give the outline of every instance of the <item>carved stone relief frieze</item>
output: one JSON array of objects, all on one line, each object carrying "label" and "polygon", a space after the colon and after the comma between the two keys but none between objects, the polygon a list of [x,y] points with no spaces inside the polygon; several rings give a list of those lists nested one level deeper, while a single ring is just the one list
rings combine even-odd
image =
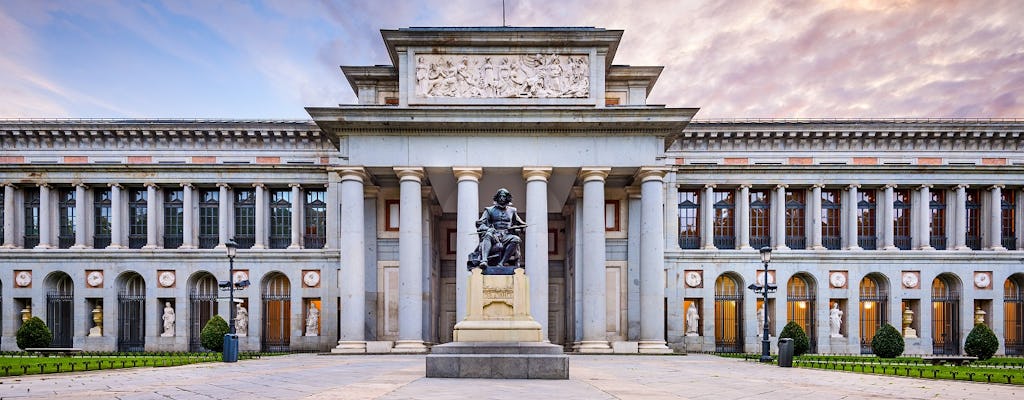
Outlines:
[{"label": "carved stone relief frieze", "polygon": [[440,97],[445,98],[585,98],[589,96],[590,82],[589,56],[584,55],[532,54],[510,55],[454,55],[422,54],[416,56],[415,69],[415,96],[422,98]]}]

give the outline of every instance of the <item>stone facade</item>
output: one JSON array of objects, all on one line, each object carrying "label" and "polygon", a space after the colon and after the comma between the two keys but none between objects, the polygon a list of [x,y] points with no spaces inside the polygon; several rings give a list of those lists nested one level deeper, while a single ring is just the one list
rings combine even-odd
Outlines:
[{"label": "stone facade", "polygon": [[[1001,337],[1000,353],[1022,353],[1023,254],[1024,122],[980,120],[768,120],[690,121],[698,110],[646,104],[662,68],[612,65],[622,31],[589,28],[411,28],[382,31],[393,66],[341,67],[359,100],[359,104],[307,109],[312,121],[108,120],[0,120],[3,239],[0,260],[0,350],[15,350],[14,335],[25,313],[42,317],[59,335],[55,345],[93,350],[197,350],[198,330],[212,314],[230,315],[216,283],[229,279],[224,243],[233,238],[242,245],[234,265],[252,285],[236,293],[249,314],[242,350],[329,350],[340,352],[421,352],[452,339],[452,327],[466,316],[467,255],[477,246],[473,223],[499,187],[509,188],[528,224],[522,248],[530,282],[530,310],[549,340],[579,352],[757,351],[759,299],[744,287],[764,279],[756,248],[773,248],[768,280],[779,286],[765,310],[774,336],[788,320],[797,320],[810,332],[815,352],[869,353],[870,334],[885,322],[901,328],[905,310],[913,312],[908,353],[958,353],[978,314]],[[486,70],[486,60],[528,60],[536,79],[513,95],[502,95]],[[429,64],[464,59],[480,72],[430,86]],[[176,310],[174,336],[162,336],[165,304]],[[829,310],[834,303],[842,313],[838,338],[830,333]],[[685,327],[690,304],[698,310],[695,330]]]}]

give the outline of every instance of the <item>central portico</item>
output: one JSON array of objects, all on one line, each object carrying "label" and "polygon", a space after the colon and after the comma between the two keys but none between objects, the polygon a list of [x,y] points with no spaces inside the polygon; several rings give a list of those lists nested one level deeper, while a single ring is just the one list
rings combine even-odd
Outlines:
[{"label": "central portico", "polygon": [[[319,126],[334,139],[343,164],[332,171],[327,196],[340,196],[340,338],[337,352],[382,352],[382,343],[395,342],[390,352],[423,352],[430,344],[451,341],[452,327],[466,316],[468,273],[465,260],[478,244],[474,223],[497,189],[507,187],[527,224],[522,249],[530,288],[530,312],[542,327],[543,337],[581,352],[612,352],[611,342],[634,343],[640,352],[668,352],[664,337],[665,247],[678,245],[665,230],[673,231],[676,219],[664,206],[676,202],[664,182],[675,180],[663,154],[697,110],[646,105],[646,99],[662,68],[611,65],[622,31],[593,28],[411,28],[381,31],[394,66],[341,67],[359,97],[359,105],[306,109]],[[631,291],[627,276],[637,276],[640,290]]]}]

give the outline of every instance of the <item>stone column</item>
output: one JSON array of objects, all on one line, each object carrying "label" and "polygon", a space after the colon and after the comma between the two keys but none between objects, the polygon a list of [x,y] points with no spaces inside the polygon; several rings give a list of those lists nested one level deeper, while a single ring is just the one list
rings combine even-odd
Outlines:
[{"label": "stone column", "polygon": [[611,168],[582,168],[580,177],[583,182],[583,219],[581,232],[583,236],[582,276],[583,284],[583,319],[582,324],[583,336],[579,348],[580,353],[607,353],[611,351],[607,338],[606,307],[606,267],[605,208],[605,180]]},{"label": "stone column", "polygon": [[87,217],[86,219],[87,201],[87,188],[85,184],[81,183],[75,183],[75,190],[75,242],[71,249],[83,249],[87,248],[86,243]]},{"label": "stone column", "polygon": [[146,183],[145,186],[147,190],[147,199],[146,203],[147,211],[147,243],[142,249],[156,249],[158,241],[157,200],[157,186],[153,183]]},{"label": "stone column", "polygon": [[[858,220],[859,210],[858,206],[859,198],[858,191],[860,184],[852,184],[847,187],[848,193],[848,201],[846,207],[848,211],[846,214],[847,218],[843,225],[847,239],[847,250],[863,250],[859,245],[859,237]],[[876,232],[877,235],[877,227]]]},{"label": "stone column", "polygon": [[[930,188],[933,186],[927,184],[919,186],[919,194],[920,204],[918,208],[919,212],[916,220],[918,228],[917,232],[920,237],[918,240],[919,245],[917,249],[924,250],[935,250],[930,244],[931,228],[931,218],[930,201],[931,197]],[[912,220],[912,223],[916,222]]]},{"label": "stone column", "polygon": [[352,167],[338,170],[341,191],[340,218],[342,222],[340,228],[340,253],[342,254],[340,270],[339,284],[341,316],[338,346],[331,352],[346,353],[362,353],[366,352],[365,329],[366,318],[365,289],[365,222],[364,199],[364,182],[367,177],[364,168]]},{"label": "stone column", "polygon": [[786,202],[785,191],[788,186],[787,184],[778,184],[775,189],[775,198],[773,202],[775,210],[774,221],[772,221],[772,232],[776,240],[775,250],[790,250],[786,244],[786,220],[785,215],[786,209],[785,204]]},{"label": "stone column", "polygon": [[749,191],[751,184],[744,184],[739,186],[739,192],[736,204],[736,209],[734,215],[738,239],[738,248],[742,250],[747,250],[752,249],[749,238],[750,238],[750,195]]},{"label": "stone column", "polygon": [[547,181],[553,169],[549,167],[528,167],[523,169],[523,176],[526,181],[526,222],[528,226],[525,232],[525,270],[530,282],[530,312],[532,316],[542,327],[542,339],[548,341],[548,277],[548,226],[547,203]]},{"label": "stone column", "polygon": [[4,183],[4,200],[3,209],[4,221],[3,225],[4,231],[2,248],[16,248],[15,239],[15,201],[14,203],[15,188],[13,184],[9,183]]},{"label": "stone column", "polygon": [[675,252],[682,251],[679,239],[680,228],[679,223],[679,210],[678,206],[679,198],[679,190],[680,186],[677,182],[675,171],[670,169],[666,174],[663,180],[666,182],[668,190],[664,190],[664,203],[666,206],[664,215],[665,223],[665,229],[668,234],[664,238],[666,251]]},{"label": "stone column", "polygon": [[810,204],[811,222],[811,242],[810,249],[815,250],[826,250],[822,242],[822,198],[821,189],[825,185],[821,184],[812,185]]},{"label": "stone column", "polygon": [[454,167],[453,171],[458,183],[457,233],[456,256],[456,322],[464,320],[466,313],[467,288],[469,275],[466,270],[465,266],[471,253],[477,248],[479,240],[478,236],[474,234],[476,230],[475,222],[478,218],[480,213],[479,202],[479,180],[482,176],[482,169],[478,167]]},{"label": "stone column", "polygon": [[268,215],[268,204],[266,196],[266,186],[262,183],[256,183],[252,185],[255,189],[255,239],[252,249],[266,249],[268,237],[267,231]]},{"label": "stone column", "polygon": [[664,223],[664,207],[663,200],[665,168],[645,167],[640,169],[637,178],[641,179],[640,277],[640,330],[639,353],[672,353],[666,344],[664,335],[665,325],[665,283],[664,238],[665,234]]},{"label": "stone column", "polygon": [[218,183],[217,186],[219,190],[218,223],[218,242],[217,249],[223,249],[230,238],[229,233],[229,228],[230,224],[229,217],[230,208],[232,207],[232,200],[229,194],[229,185],[225,183]]},{"label": "stone column", "polygon": [[713,192],[716,184],[706,184],[703,190],[700,203],[701,222],[700,226],[702,242],[702,249],[707,250],[713,250],[717,249],[714,243],[714,196]]},{"label": "stone column", "polygon": [[[954,243],[953,250],[969,251],[972,249],[966,245],[966,227],[967,223],[966,212],[966,189],[970,185],[960,184],[955,187],[955,203],[954,207],[955,211],[954,232]],[[973,304],[971,308],[973,309]]]},{"label": "stone column", "polygon": [[990,245],[989,250],[998,251],[1003,251],[1008,250],[1002,244],[1002,239],[1001,235],[1002,231],[1002,214],[1001,190],[1006,186],[1002,185],[995,185],[990,188],[989,225],[989,231]]},{"label": "stone column", "polygon": [[291,242],[287,249],[302,249],[301,241],[302,221],[301,214],[302,201],[301,194],[301,185],[297,184],[290,184],[292,201],[291,202]]},{"label": "stone column", "polygon": [[45,249],[52,248],[51,241],[51,227],[52,223],[51,218],[52,208],[51,210],[50,192],[51,186],[45,183],[38,184],[39,190],[39,228],[38,232],[39,236],[39,242],[35,249]]},{"label": "stone column", "polygon": [[426,352],[422,333],[423,297],[422,283],[423,271],[423,239],[422,180],[425,176],[423,168],[413,167],[394,167],[400,181],[399,257],[399,338],[395,345],[394,352]]},{"label": "stone column", "polygon": [[190,183],[180,183],[183,190],[183,232],[182,245],[178,248],[185,249],[192,249],[196,248],[195,241],[194,230],[195,211],[193,203],[194,191],[194,186]]},{"label": "stone column", "polygon": [[898,250],[894,243],[894,188],[898,185],[892,184],[888,184],[884,186],[884,198],[881,202],[883,207],[882,223],[883,250]]},{"label": "stone column", "polygon": [[111,242],[107,249],[118,249],[123,248],[122,242],[123,236],[123,224],[122,213],[124,205],[123,202],[122,186],[116,183],[108,184],[111,189]]}]

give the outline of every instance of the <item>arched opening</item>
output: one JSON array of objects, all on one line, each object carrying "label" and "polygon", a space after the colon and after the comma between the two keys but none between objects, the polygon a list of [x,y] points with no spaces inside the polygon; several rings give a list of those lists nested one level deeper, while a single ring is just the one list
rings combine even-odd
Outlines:
[{"label": "arched opening", "polygon": [[189,341],[190,351],[209,351],[201,346],[201,330],[213,316],[217,314],[217,302],[218,288],[217,281],[213,275],[208,272],[200,272],[195,274],[189,282],[190,304],[190,328]]},{"label": "arched opening", "polygon": [[289,351],[290,339],[290,310],[291,306],[290,287],[290,282],[286,275],[279,272],[270,273],[263,281],[262,290],[263,320],[262,339],[262,350],[269,352],[282,352]]},{"label": "arched opening", "polygon": [[960,354],[959,319],[960,293],[958,280],[950,274],[941,274],[932,281],[932,314],[933,354],[953,355]]},{"label": "arched opening", "polygon": [[1006,355],[1020,355],[1024,354],[1024,288],[1024,274],[1017,273],[1011,276],[1004,282],[1004,326],[1005,348]]},{"label": "arched opening", "polygon": [[125,352],[141,352],[145,350],[145,303],[146,297],[145,282],[142,276],[134,272],[130,272],[123,275],[119,280],[118,309],[118,351]]},{"label": "arched opening", "polygon": [[809,352],[816,353],[815,304],[816,297],[814,285],[810,277],[805,274],[796,274],[790,278],[787,284],[787,314],[788,320],[796,322],[807,334],[809,341]]},{"label": "arched opening", "polygon": [[869,274],[861,280],[859,288],[860,335],[861,349],[862,354],[872,354],[871,342],[875,334],[885,322],[887,317],[886,313],[888,294],[887,286],[884,278],[877,274]]},{"label": "arched opening", "polygon": [[74,328],[73,307],[73,282],[68,274],[61,272],[54,272],[45,279],[47,293],[46,298],[46,322],[53,335],[50,347],[61,348],[68,348],[73,347],[73,332]]},{"label": "arched opening", "polygon": [[743,292],[740,285],[736,279],[729,275],[723,274],[717,278],[715,285],[715,343],[717,352],[743,352],[742,315]]}]

